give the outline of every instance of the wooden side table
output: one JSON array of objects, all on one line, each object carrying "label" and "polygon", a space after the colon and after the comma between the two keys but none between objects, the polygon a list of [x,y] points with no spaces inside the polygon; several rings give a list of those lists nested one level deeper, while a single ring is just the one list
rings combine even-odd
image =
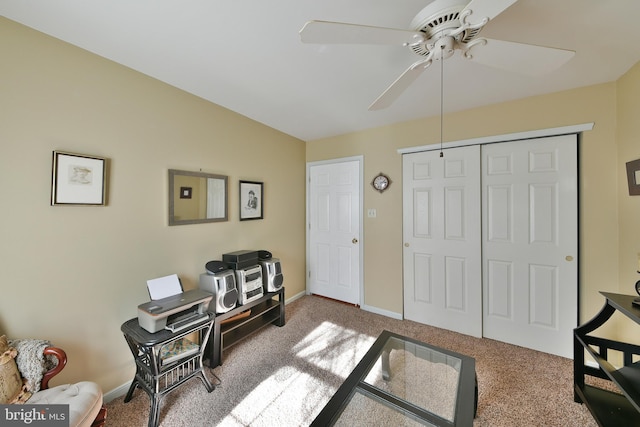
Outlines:
[{"label": "wooden side table", "polygon": [[[124,400],[125,403],[130,401],[137,386],[145,391],[150,397],[150,410],[148,426],[154,427],[158,426],[160,400],[167,394],[193,377],[198,377],[204,384],[208,392],[212,392],[215,388],[204,375],[202,362],[203,354],[213,326],[214,314],[209,314],[208,318],[196,324],[177,332],[166,330],[150,333],[139,326],[137,318],[130,319],[121,326],[121,330],[133,355],[136,366],[136,373]],[[198,342],[194,343],[187,339],[192,334],[197,334]]]}]

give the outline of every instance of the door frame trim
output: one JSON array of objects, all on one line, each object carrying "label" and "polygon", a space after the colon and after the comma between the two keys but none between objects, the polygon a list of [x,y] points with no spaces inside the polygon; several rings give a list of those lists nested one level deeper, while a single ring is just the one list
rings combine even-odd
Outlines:
[{"label": "door frame trim", "polygon": [[309,197],[310,193],[310,167],[332,164],[357,161],[359,165],[358,183],[359,193],[358,207],[359,229],[359,243],[358,247],[359,265],[359,281],[358,286],[359,292],[358,305],[362,308],[364,300],[364,232],[363,223],[364,189],[363,185],[364,179],[364,155],[354,156],[309,162],[306,163],[306,179],[305,224],[306,251],[305,256],[305,289],[308,296],[310,294],[309,285],[310,274],[309,270],[310,260],[310,222],[309,211],[310,201]]},{"label": "door frame trim", "polygon": [[397,152],[401,154],[408,154],[418,152],[438,150],[442,149],[474,145],[479,145],[502,142],[509,142],[526,139],[531,139],[570,134],[578,134],[584,131],[588,131],[593,130],[594,122],[582,124],[537,130],[506,134],[475,138],[445,143],[441,145],[436,143],[428,145],[397,149]]}]

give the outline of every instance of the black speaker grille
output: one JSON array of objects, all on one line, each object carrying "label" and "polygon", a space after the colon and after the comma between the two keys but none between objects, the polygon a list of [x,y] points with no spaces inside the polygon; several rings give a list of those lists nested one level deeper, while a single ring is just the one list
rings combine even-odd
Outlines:
[{"label": "black speaker grille", "polygon": [[233,308],[236,303],[238,299],[238,294],[236,288],[231,291],[226,293],[223,298],[223,304],[225,308]]},{"label": "black speaker grille", "polygon": [[273,281],[274,285],[276,288],[280,288],[282,286],[283,282],[283,275],[279,274],[275,276]]}]

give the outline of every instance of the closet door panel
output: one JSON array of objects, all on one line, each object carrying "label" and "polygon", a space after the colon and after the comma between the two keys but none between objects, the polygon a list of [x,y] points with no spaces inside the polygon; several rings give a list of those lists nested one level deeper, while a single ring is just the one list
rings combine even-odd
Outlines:
[{"label": "closet door panel", "polygon": [[405,318],[475,336],[482,336],[481,266],[480,252],[481,248],[480,217],[480,184],[478,178],[480,171],[479,146],[445,150],[444,158],[439,157],[439,152],[424,152],[403,156],[403,161],[404,313]]},{"label": "closet door panel", "polygon": [[[483,147],[483,222],[484,226],[483,249],[483,296],[484,300],[483,335],[490,338],[566,357],[572,357],[572,331],[577,325],[577,135],[566,135],[548,138],[487,145]],[[499,265],[510,265],[510,274],[500,273]],[[506,276],[511,281],[506,285]]]}]

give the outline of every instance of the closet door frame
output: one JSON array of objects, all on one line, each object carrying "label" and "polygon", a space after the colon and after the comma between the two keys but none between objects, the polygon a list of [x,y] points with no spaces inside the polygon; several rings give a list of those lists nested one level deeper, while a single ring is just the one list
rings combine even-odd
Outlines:
[{"label": "closet door frame", "polygon": [[434,144],[397,149],[398,154],[407,154],[426,151],[434,151],[442,149],[474,145],[480,145],[492,143],[513,141],[525,139],[541,138],[545,137],[572,134],[578,134],[585,131],[589,131],[593,129],[594,122],[562,127],[552,128],[530,131],[477,138],[448,142],[441,144]]}]

